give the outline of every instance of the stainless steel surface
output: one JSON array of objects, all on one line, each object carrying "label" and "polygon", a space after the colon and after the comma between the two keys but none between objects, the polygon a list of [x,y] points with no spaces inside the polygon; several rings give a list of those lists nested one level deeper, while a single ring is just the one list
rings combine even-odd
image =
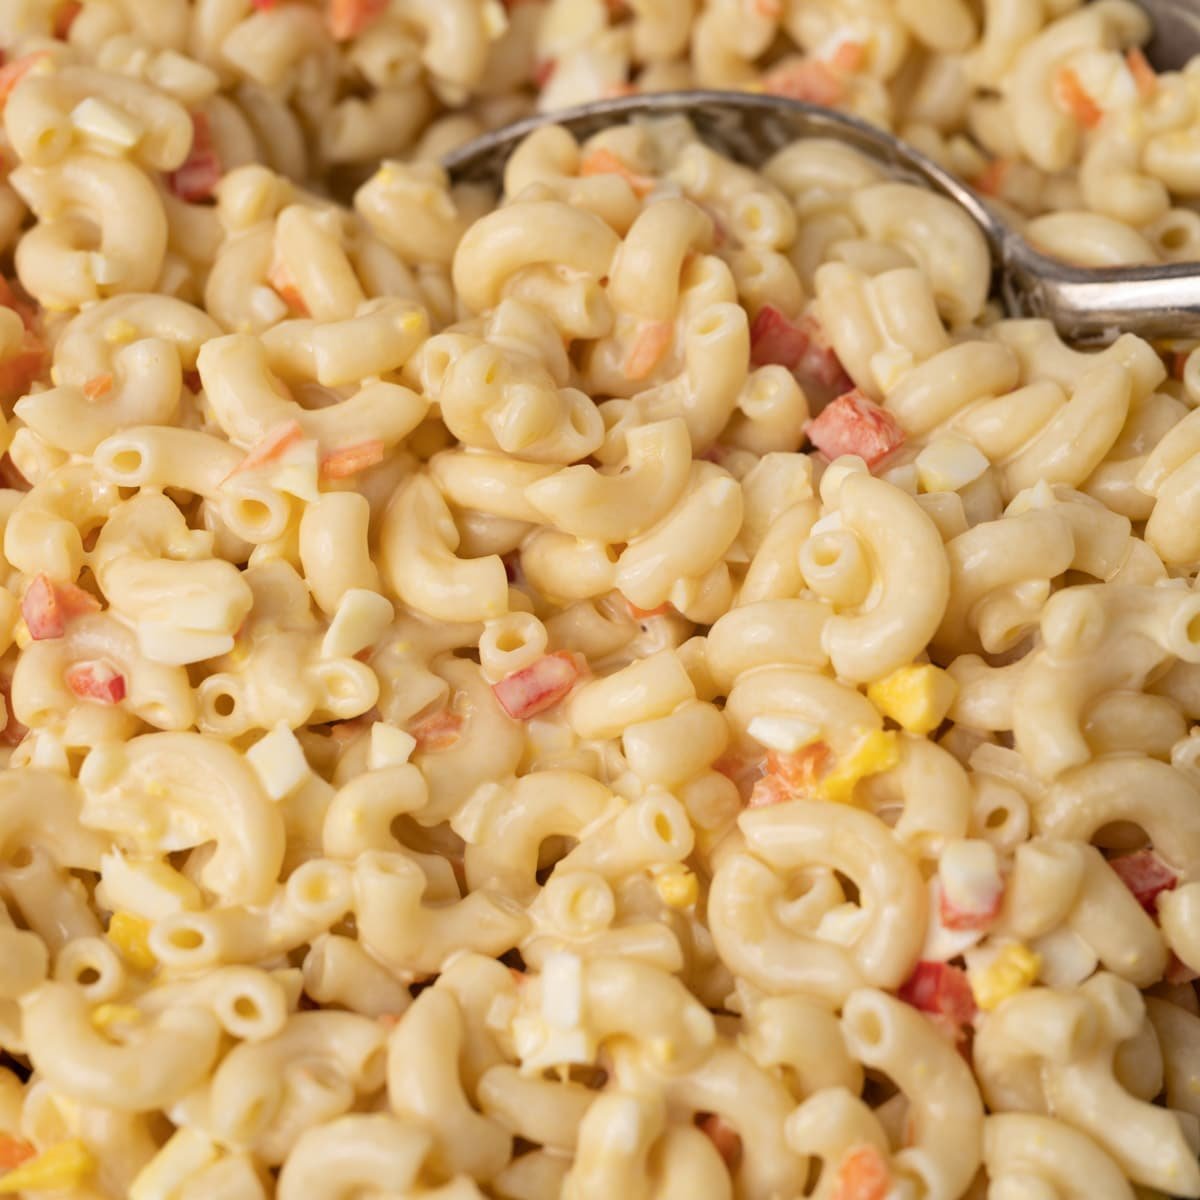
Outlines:
[{"label": "stainless steel surface", "polygon": [[[749,165],[759,165],[779,149],[800,138],[831,137],[858,148],[902,176],[927,185],[955,200],[972,216],[987,238],[998,273],[997,288],[1010,314],[1049,318],[1064,336],[1076,342],[1108,341],[1122,330],[1148,337],[1200,337],[1200,263],[1113,269],[1078,268],[1041,254],[999,218],[975,192],[915,149],[868,123],[835,111],[780,97],[736,92],[698,90],[621,97],[531,117],[480,137],[448,155],[444,161],[454,180],[499,183],[508,157],[522,137],[544,124],[562,124],[580,138],[631,120],[682,114],[691,119],[703,141]],[[1178,65],[1200,51],[1200,0],[1139,0],[1154,18],[1159,32],[1151,48],[1156,66]]]},{"label": "stainless steel surface", "polygon": [[1190,58],[1200,51],[1200,0],[1136,0],[1150,16],[1154,25],[1154,35],[1146,50],[1148,57],[1161,70],[1182,68]]}]

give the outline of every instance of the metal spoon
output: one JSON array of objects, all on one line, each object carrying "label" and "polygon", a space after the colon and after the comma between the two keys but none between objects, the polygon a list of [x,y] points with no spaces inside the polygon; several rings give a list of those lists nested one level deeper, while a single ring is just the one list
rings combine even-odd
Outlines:
[{"label": "metal spoon", "polygon": [[[507,158],[526,135],[545,124],[560,124],[581,138],[634,119],[685,115],[706,143],[747,165],[758,166],[783,147],[801,138],[834,138],[865,153],[898,175],[929,186],[954,200],[974,219],[990,245],[997,272],[997,289],[1010,315],[1048,318],[1071,342],[1105,342],[1126,331],[1148,338],[1200,338],[1200,263],[1095,269],[1076,267],[1040,253],[963,182],[906,143],[861,120],[832,110],[776,96],[709,90],[694,90],[615,98],[530,117],[475,139],[445,156],[444,163],[454,181],[500,183]],[[1200,11],[1188,0],[1140,0],[1159,22],[1158,45],[1167,47],[1156,58],[1159,63],[1185,59],[1200,51]]]}]

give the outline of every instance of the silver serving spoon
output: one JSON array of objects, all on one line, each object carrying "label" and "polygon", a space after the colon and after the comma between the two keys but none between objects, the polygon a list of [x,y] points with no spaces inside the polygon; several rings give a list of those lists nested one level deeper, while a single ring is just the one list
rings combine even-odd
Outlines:
[{"label": "silver serving spoon", "polygon": [[[895,174],[929,186],[956,201],[974,220],[988,241],[997,271],[997,289],[1010,315],[1048,318],[1071,342],[1104,342],[1127,330],[1147,338],[1200,338],[1200,263],[1098,269],[1074,267],[1039,252],[962,181],[901,140],[861,120],[830,109],[775,96],[711,90],[692,90],[615,98],[530,117],[479,137],[450,153],[443,160],[454,181],[499,184],[507,159],[524,136],[546,124],[560,124],[580,138],[637,118],[685,115],[704,142],[741,162],[755,167],[798,138],[834,138],[880,161]],[[1196,0],[1139,0],[1156,21],[1156,37],[1148,49],[1158,67],[1179,66],[1200,51],[1200,3]]]}]

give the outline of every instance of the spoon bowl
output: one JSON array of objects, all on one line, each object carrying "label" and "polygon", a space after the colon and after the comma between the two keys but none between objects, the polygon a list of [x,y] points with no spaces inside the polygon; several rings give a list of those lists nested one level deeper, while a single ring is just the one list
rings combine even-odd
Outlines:
[{"label": "spoon bowl", "polygon": [[[827,108],[773,95],[713,90],[691,90],[619,97],[532,116],[472,140],[442,159],[453,181],[499,185],[508,158],[524,137],[544,125],[559,124],[581,139],[604,129],[642,119],[683,116],[690,120],[702,141],[746,165],[757,168],[778,151],[801,138],[830,138],[857,149],[885,166],[896,178],[928,186],[951,199],[970,215],[988,241],[997,275],[994,290],[1010,315],[1049,319],[1063,336],[1077,343],[1109,342],[1123,331],[1149,338],[1200,338],[1200,264],[1186,263],[1102,269],[1077,267],[1039,252],[970,187],[910,145],[861,119]],[[1192,52],[1200,50],[1200,13],[1158,0],[1164,13],[1175,13]]]}]

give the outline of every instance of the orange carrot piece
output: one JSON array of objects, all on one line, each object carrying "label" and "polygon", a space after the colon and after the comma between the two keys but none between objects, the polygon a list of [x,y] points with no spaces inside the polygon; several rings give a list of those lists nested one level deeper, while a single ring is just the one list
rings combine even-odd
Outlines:
[{"label": "orange carrot piece", "polygon": [[674,323],[666,321],[642,321],[638,333],[623,365],[623,373],[630,381],[639,381],[648,377],[662,359],[670,345],[674,334]]},{"label": "orange carrot piece", "polygon": [[1081,126],[1090,129],[1097,127],[1103,119],[1103,111],[1088,92],[1084,88],[1076,72],[1071,67],[1062,67],[1056,76],[1056,92],[1059,102],[1074,118]]},{"label": "orange carrot piece", "polygon": [[267,283],[284,301],[290,309],[303,315],[309,315],[308,307],[297,285],[282,260],[276,257],[273,261],[267,275]]},{"label": "orange carrot piece", "polygon": [[112,373],[105,373],[93,377],[87,380],[82,387],[83,394],[87,400],[94,402],[108,394],[112,389],[114,383]]},{"label": "orange carrot piece", "polygon": [[228,478],[246,471],[259,468],[279,460],[288,449],[303,438],[303,430],[297,421],[290,421],[281,424],[268,432],[248,450],[246,456],[241,463],[230,472]]},{"label": "orange carrot piece", "polygon": [[322,458],[320,465],[320,476],[325,479],[335,479],[346,478],[375,465],[383,461],[385,454],[384,443],[378,439],[373,439],[334,451]]},{"label": "orange carrot piece", "polygon": [[614,153],[606,148],[600,148],[589,153],[580,164],[578,173],[582,178],[602,174],[617,174],[626,179],[636,194],[643,196],[653,189],[655,182],[652,178],[638,174]]},{"label": "orange carrot piece", "polygon": [[1154,69],[1140,48],[1135,47],[1126,52],[1126,62],[1135,82],[1140,96],[1144,99],[1151,99],[1156,94],[1158,86],[1158,77]]},{"label": "orange carrot piece", "polygon": [[891,1185],[890,1173],[883,1155],[873,1146],[862,1146],[847,1153],[838,1170],[833,1196],[835,1200],[884,1200]]}]

